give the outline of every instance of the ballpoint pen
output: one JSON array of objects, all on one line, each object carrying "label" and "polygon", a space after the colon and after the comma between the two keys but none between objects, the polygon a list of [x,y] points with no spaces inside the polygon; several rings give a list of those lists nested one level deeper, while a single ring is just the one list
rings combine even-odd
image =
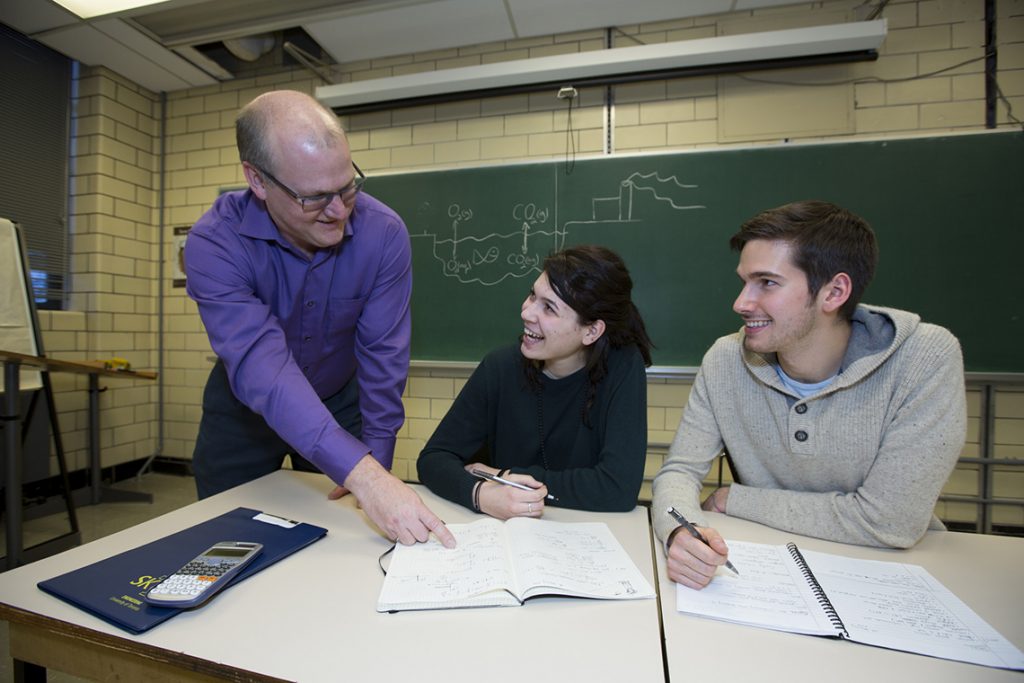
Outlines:
[{"label": "ballpoint pen", "polygon": [[[670,515],[694,537],[710,547],[709,542],[684,516],[673,507],[669,507],[666,512]],[[740,573],[728,559],[724,565],[738,575]]]},{"label": "ballpoint pen", "polygon": [[[533,487],[517,482],[505,479],[481,470],[473,469],[469,472],[475,476],[482,479],[523,490],[530,491],[536,490]],[[558,502],[558,498],[549,493],[545,497],[546,500]]]}]

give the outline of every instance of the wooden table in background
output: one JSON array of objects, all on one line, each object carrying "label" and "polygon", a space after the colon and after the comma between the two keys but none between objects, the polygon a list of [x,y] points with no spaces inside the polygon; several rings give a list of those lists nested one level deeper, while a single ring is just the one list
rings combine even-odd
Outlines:
[{"label": "wooden table in background", "polygon": [[116,500],[151,500],[148,494],[104,489],[101,485],[99,406],[99,377],[154,380],[158,377],[156,372],[106,369],[101,362],[94,363],[67,361],[0,350],[0,360],[4,365],[4,400],[0,419],[4,420],[5,444],[7,457],[6,468],[6,543],[7,547],[6,566],[10,568],[20,565],[23,560],[22,521],[22,502],[20,492],[22,477],[21,411],[19,402],[20,368],[24,365],[50,372],[67,372],[88,375],[90,504]]}]

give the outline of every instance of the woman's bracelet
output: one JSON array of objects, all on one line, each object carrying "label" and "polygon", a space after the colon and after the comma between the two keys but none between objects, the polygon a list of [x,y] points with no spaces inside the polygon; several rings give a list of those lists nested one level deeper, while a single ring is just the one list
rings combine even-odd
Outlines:
[{"label": "woman's bracelet", "polygon": [[472,503],[473,507],[476,512],[481,512],[480,504],[479,500],[480,492],[481,487],[484,482],[479,480],[474,487],[472,494]]}]

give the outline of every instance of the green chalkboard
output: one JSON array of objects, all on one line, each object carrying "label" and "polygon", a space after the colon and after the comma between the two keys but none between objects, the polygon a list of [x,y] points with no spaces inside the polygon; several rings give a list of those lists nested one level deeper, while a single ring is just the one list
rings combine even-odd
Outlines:
[{"label": "green chalkboard", "polygon": [[949,327],[962,341],[967,369],[978,372],[1021,372],[1024,362],[1015,347],[1024,336],[1024,289],[1019,262],[1024,255],[1024,134],[1018,131],[878,141],[790,145],[581,159],[569,170],[563,161],[371,176],[366,189],[395,209],[408,224],[414,256],[413,359],[477,361],[491,348],[514,341],[521,330],[519,308],[548,252],[570,244],[601,243],[621,253],[635,281],[635,298],[655,343],[655,365],[696,366],[713,340],[740,327],[731,305],[738,292],[737,255],[728,249],[728,239],[742,222],[760,210],[803,198],[833,201],[866,218],[875,229],[882,250],[879,271],[863,300],[919,312],[925,320]]}]

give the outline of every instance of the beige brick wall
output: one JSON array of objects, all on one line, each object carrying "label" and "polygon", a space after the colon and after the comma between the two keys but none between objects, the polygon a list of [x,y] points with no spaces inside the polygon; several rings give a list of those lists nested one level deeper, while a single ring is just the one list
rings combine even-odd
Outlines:
[{"label": "beige brick wall", "polygon": [[[45,351],[53,357],[72,360],[124,357],[137,369],[157,366],[157,264],[155,258],[160,237],[155,203],[158,165],[158,139],[157,96],[112,73],[84,68],[77,82],[73,111],[75,136],[71,147],[69,221],[70,267],[68,311],[39,311]],[[156,449],[158,390],[156,382],[103,378],[99,397],[102,431],[99,438],[105,466],[145,458]],[[75,470],[88,466],[88,382],[84,376],[57,373],[52,376],[62,435],[69,468]],[[58,472],[55,458],[51,457],[50,472]]]},{"label": "beige brick wall", "polygon": [[[211,365],[211,351],[195,308],[182,289],[171,287],[172,228],[193,224],[223,188],[243,185],[232,134],[236,110],[257,94],[279,87],[311,92],[318,81],[306,70],[282,70],[167,95],[164,168],[166,196],[162,236],[158,208],[160,98],[104,70],[84,69],[76,101],[71,231],[73,272],[69,311],[42,315],[47,349],[57,357],[92,358],[121,355],[140,368],[157,368],[158,284],[163,277],[163,394],[166,455],[189,459],[197,430],[202,388]],[[978,130],[984,128],[983,36],[982,3],[933,0],[897,0],[885,6],[890,31],[876,62],[620,85],[612,89],[613,107],[606,113],[603,88],[582,89],[572,113],[572,142],[580,156],[603,154],[606,135],[614,153],[674,150],[793,139],[849,139]],[[567,150],[567,103],[543,92],[355,115],[345,118],[355,159],[367,173],[562,157]],[[849,21],[859,17],[861,0],[830,0],[795,6],[622,27],[614,33],[614,45],[621,46]],[[356,80],[604,48],[603,30],[501,42],[339,65],[340,81]],[[157,390],[152,384],[113,381],[102,399],[104,465],[147,455],[155,448]],[[415,368],[405,393],[407,421],[399,436],[394,472],[415,480],[415,457],[465,379],[465,373]],[[1018,117],[1024,109],[1024,4],[999,2],[999,83]],[[650,451],[646,468],[648,478],[656,472],[681,415],[690,386],[679,380],[652,379],[649,384]],[[83,467],[85,417],[82,379],[60,377],[58,400],[75,467]],[[997,454],[1024,458],[1024,399],[1008,391],[998,400]],[[977,474],[965,465],[950,480],[949,491],[976,491]],[[999,471],[997,491],[1024,497],[1021,474]],[[973,506],[941,504],[941,513],[952,519],[974,519]],[[977,453],[978,400],[972,393],[972,440],[964,454]],[[1021,509],[1002,508],[998,514],[1020,522]],[[1007,126],[1007,108],[999,105],[998,121]]]}]

